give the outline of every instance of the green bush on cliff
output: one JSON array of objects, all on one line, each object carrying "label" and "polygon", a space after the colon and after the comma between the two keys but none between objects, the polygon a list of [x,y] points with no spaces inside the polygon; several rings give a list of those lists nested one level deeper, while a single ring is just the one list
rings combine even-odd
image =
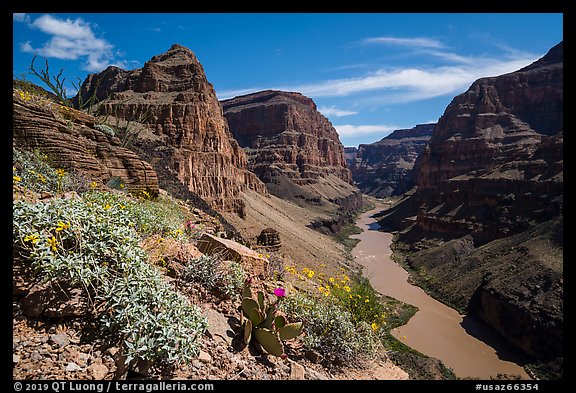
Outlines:
[{"label": "green bush on cliff", "polygon": [[13,241],[15,249],[28,260],[38,277],[43,280],[69,284],[84,289],[98,310],[102,328],[118,341],[129,365],[139,360],[177,362],[189,361],[199,352],[199,339],[207,325],[198,308],[191,304],[162,278],[157,270],[147,262],[147,255],[139,246],[138,222],[129,212],[130,201],[125,196],[106,193],[87,193],[83,199],[69,200],[56,198],[44,203],[33,204],[18,200],[13,202]]}]

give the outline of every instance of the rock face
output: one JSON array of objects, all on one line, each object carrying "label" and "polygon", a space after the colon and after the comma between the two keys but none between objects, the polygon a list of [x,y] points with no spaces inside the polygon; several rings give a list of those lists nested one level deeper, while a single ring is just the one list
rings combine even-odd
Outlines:
[{"label": "rock face", "polygon": [[[415,164],[416,192],[384,214],[381,223],[384,227],[400,229],[397,247],[409,252],[407,262],[435,277],[435,292],[492,326],[512,344],[537,360],[555,363],[556,373],[563,373],[557,366],[562,356],[563,238],[562,234],[563,192],[563,44],[559,43],[541,59],[520,70],[502,76],[479,79],[464,93],[454,98],[439,121],[429,143]],[[470,247],[452,247],[452,243],[466,240]]]},{"label": "rock face", "polygon": [[435,123],[418,125],[410,129],[396,130],[381,140],[372,144],[361,144],[355,157],[350,166],[353,178],[356,183],[363,193],[380,198],[395,195],[401,195],[414,185],[411,171],[418,156],[424,149],[434,131]]},{"label": "rock face", "polygon": [[[357,209],[362,203],[361,194],[357,188],[351,184],[351,174],[346,164],[344,149],[332,124],[318,111],[314,102],[300,93],[268,90],[222,101],[223,110],[233,135],[247,153],[250,170],[256,174],[266,185],[270,193],[308,209],[316,210],[319,216],[327,212],[338,222],[338,229],[351,210]],[[312,225],[316,228],[323,228],[323,220],[318,220]],[[333,230],[325,228],[327,233]]]},{"label": "rock face", "polygon": [[122,147],[119,139],[95,128],[95,118],[83,112],[60,106],[48,98],[33,97],[22,94],[20,90],[13,90],[13,146],[19,149],[28,150],[37,149],[48,156],[56,167],[64,168],[68,173],[75,173],[90,181],[103,185],[115,177],[122,177],[128,191],[146,191],[158,194],[158,178],[152,167],[127,148]]},{"label": "rock face", "polygon": [[318,111],[314,102],[309,98],[298,93],[268,90],[222,101],[225,116],[232,132],[239,144],[247,151],[250,169],[266,183],[271,183],[274,177],[280,174],[290,178],[294,183],[302,185],[315,183],[317,178],[329,175],[334,175],[346,182],[351,183],[351,175],[345,163],[344,151],[336,131],[328,120]]},{"label": "rock face", "polygon": [[79,95],[85,100],[95,94],[99,101],[99,114],[144,123],[152,129],[154,134],[161,142],[145,146],[146,142],[140,143],[142,149],[146,150],[152,163],[166,169],[191,191],[203,198],[214,208],[243,214],[244,205],[238,194],[248,187],[264,194],[267,188],[247,169],[246,155],[231,135],[212,86],[207,80],[203,68],[192,51],[175,43],[167,52],[152,58],[140,69],[126,71],[112,66],[97,74],[89,75],[82,85]]}]

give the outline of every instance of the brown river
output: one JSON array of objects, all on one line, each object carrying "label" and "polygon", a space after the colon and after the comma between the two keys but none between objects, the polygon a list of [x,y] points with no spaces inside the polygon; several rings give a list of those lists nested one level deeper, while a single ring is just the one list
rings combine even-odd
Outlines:
[{"label": "brown river", "polygon": [[408,283],[408,273],[391,258],[392,252],[390,248],[392,240],[392,234],[378,231],[379,225],[371,216],[386,208],[381,205],[376,209],[363,213],[355,224],[363,230],[362,234],[351,236],[360,240],[351,253],[358,264],[364,266],[364,275],[369,278],[374,288],[382,294],[415,306],[419,309],[407,324],[393,330],[392,334],[408,346],[426,355],[440,360],[460,378],[470,377],[484,379],[495,378],[497,374],[506,374],[519,375],[524,379],[530,379],[522,367],[515,363],[516,358],[497,345],[499,339],[493,335],[475,321],[460,314],[455,310],[432,298],[420,288]]}]

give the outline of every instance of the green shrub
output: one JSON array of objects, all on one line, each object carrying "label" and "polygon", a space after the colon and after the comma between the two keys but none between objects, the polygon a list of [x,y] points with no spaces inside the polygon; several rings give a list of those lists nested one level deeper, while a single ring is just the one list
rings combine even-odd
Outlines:
[{"label": "green shrub", "polygon": [[386,323],[386,309],[381,300],[381,296],[372,286],[368,278],[359,273],[352,273],[350,278],[342,267],[339,274],[327,276],[323,271],[316,271],[306,267],[299,270],[294,266],[285,266],[285,272],[301,280],[305,277],[314,281],[317,286],[316,288],[323,299],[329,299],[349,313],[352,322],[356,324],[361,323],[366,323],[371,326],[372,330],[377,331],[381,329]]},{"label": "green shrub", "polygon": [[367,322],[354,323],[351,314],[336,301],[330,298],[323,299],[303,293],[299,293],[294,296],[288,297],[280,304],[283,311],[292,318],[303,321],[305,334],[303,341],[303,345],[318,352],[326,357],[348,362],[360,354],[369,354],[381,347],[380,340]]},{"label": "green shrub", "polygon": [[184,228],[185,216],[181,209],[175,201],[169,197],[161,196],[155,200],[139,200],[121,193],[115,193],[95,191],[84,194],[84,200],[88,203],[101,207],[121,217],[127,222],[143,237],[158,234],[164,237],[171,237],[183,241],[187,241],[187,237],[184,232]]},{"label": "green shrub", "polygon": [[231,297],[238,294],[243,286],[246,277],[246,273],[242,265],[233,261],[225,261],[217,254],[215,255],[204,255],[188,260],[183,273],[183,279],[188,281],[201,283],[207,289],[218,294],[222,294],[227,297]]},{"label": "green shrub", "polygon": [[98,308],[103,330],[120,341],[127,363],[132,363],[138,360],[177,362],[189,361],[199,352],[199,339],[207,324],[197,307],[188,303],[187,299],[175,291],[147,261],[147,255],[138,245],[137,220],[131,219],[128,207],[137,204],[122,195],[93,192],[85,194],[83,199],[77,200],[52,199],[47,203],[32,204],[16,200],[13,204],[13,241],[15,249],[28,259],[38,277],[45,281],[65,282],[86,289]]}]

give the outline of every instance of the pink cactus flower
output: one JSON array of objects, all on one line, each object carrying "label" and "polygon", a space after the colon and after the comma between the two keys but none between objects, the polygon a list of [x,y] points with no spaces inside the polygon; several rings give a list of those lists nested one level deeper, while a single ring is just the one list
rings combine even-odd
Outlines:
[{"label": "pink cactus flower", "polygon": [[279,287],[274,290],[274,295],[275,295],[279,298],[285,297],[286,295],[285,289],[281,287]]}]

